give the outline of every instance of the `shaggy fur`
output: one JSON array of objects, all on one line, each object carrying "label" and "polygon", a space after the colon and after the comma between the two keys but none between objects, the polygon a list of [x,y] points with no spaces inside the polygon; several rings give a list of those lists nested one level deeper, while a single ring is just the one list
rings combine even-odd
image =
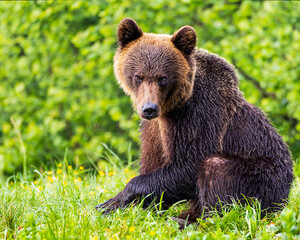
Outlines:
[{"label": "shaggy fur", "polygon": [[155,119],[141,121],[141,164],[140,175],[132,179],[118,195],[97,207],[108,213],[117,208],[124,207],[133,201],[150,194],[145,200],[144,205],[147,206],[154,200],[160,199],[162,193],[165,207],[184,199],[191,200],[190,208],[180,217],[194,222],[202,213],[218,205],[219,200],[230,203],[232,199],[242,200],[244,196],[256,198],[260,201],[262,209],[270,211],[274,210],[287,199],[293,178],[292,163],[288,147],[261,111],[247,102],[238,88],[238,81],[233,67],[221,57],[203,50],[195,51],[196,34],[193,28],[188,26],[182,28],[172,36],[142,33],[140,29],[132,19],[125,19],[120,23],[118,32],[119,48],[115,58],[115,72],[118,80],[126,93],[130,95],[138,112],[142,116],[142,105],[149,102],[157,105],[160,113]]}]

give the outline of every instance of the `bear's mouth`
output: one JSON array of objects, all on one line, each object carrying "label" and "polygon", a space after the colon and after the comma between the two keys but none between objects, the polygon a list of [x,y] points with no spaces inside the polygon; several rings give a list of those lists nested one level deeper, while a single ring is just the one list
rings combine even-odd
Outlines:
[{"label": "bear's mouth", "polygon": [[149,116],[146,116],[142,115],[141,117],[145,119],[150,120],[158,117],[158,115],[152,116],[153,115]]}]

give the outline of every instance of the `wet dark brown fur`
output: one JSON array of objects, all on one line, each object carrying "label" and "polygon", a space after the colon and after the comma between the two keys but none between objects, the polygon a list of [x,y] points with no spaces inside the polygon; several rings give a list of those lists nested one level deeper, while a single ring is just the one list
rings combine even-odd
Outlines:
[{"label": "wet dark brown fur", "polygon": [[115,74],[124,91],[130,95],[139,114],[144,118],[143,106],[147,103],[155,104],[158,110],[157,116],[150,120],[143,119],[141,126],[141,164],[140,175],[132,179],[117,196],[96,207],[107,213],[117,208],[124,207],[133,201],[150,194],[145,200],[144,205],[148,206],[152,200],[160,199],[162,192],[165,207],[184,199],[190,200],[192,206],[180,216],[194,222],[205,211],[217,206],[219,201],[230,203],[232,199],[241,200],[244,196],[256,198],[260,201],[262,209],[272,211],[287,199],[293,178],[292,163],[288,148],[262,111],[247,102],[238,89],[238,81],[233,67],[221,57],[203,50],[195,50],[196,34],[193,28],[188,26],[182,28],[171,36],[144,33],[132,19],[125,19],[120,22],[118,32],[119,48],[115,58]]}]

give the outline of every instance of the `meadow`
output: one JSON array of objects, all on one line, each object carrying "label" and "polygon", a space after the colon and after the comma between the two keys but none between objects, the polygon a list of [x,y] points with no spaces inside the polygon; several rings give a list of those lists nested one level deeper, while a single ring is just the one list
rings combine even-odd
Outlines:
[{"label": "meadow", "polygon": [[205,219],[199,219],[197,225],[189,225],[183,230],[179,230],[179,225],[170,218],[178,215],[181,210],[187,207],[187,203],[179,203],[166,210],[160,209],[160,204],[154,205],[147,209],[143,209],[141,204],[132,205],[125,209],[119,210],[107,216],[95,210],[96,205],[105,201],[112,197],[120,191],[130,179],[138,174],[136,162],[129,161],[128,165],[120,164],[118,157],[110,151],[107,163],[102,162],[101,169],[97,166],[87,169],[83,166],[73,166],[67,161],[67,157],[60,162],[53,163],[51,168],[47,169],[32,168],[24,175],[18,174],[8,178],[0,183],[0,235],[0,239],[89,239],[93,240],[104,239],[300,239],[300,177],[296,178],[290,194],[289,201],[282,211],[261,219],[259,204],[251,200],[247,206],[242,206],[237,203],[224,207],[221,213],[213,212]]}]

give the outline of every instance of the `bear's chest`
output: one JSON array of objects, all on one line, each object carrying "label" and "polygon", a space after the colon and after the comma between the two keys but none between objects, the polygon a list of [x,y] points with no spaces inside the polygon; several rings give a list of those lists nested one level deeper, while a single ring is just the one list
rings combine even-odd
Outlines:
[{"label": "bear's chest", "polygon": [[159,122],[158,120],[159,131],[161,142],[162,147],[163,151],[163,159],[165,159],[165,161],[164,165],[168,163],[172,158],[172,154],[174,147],[174,135],[173,130],[168,123],[168,122],[160,120]]},{"label": "bear's chest", "polygon": [[178,127],[178,122],[174,122],[169,120],[159,120],[158,122],[160,138],[163,151],[163,159],[165,159],[164,165],[165,165],[171,161],[175,160],[178,158],[182,159],[182,157],[185,153],[190,145],[187,132],[188,132],[188,129],[180,127]]}]

